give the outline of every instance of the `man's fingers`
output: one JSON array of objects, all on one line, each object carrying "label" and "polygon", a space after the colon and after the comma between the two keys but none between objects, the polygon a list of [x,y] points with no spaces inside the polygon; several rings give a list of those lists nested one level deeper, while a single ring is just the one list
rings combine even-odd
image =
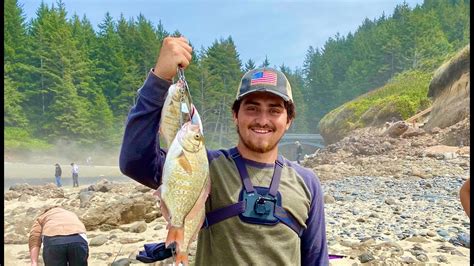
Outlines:
[{"label": "man's fingers", "polygon": [[167,37],[164,38],[162,47],[156,63],[154,73],[159,77],[167,80],[171,80],[176,74],[177,67],[179,66],[185,68],[190,64],[192,57],[192,48],[189,44],[188,40],[183,37]]},{"label": "man's fingers", "polygon": [[180,64],[186,64],[181,66],[183,67],[186,67],[190,62],[192,58],[192,54],[185,49],[183,49],[182,54],[182,55],[184,58],[182,59],[182,63]]},{"label": "man's fingers", "polygon": [[192,48],[189,44],[189,41],[184,37],[180,37],[176,40],[182,43],[182,47],[184,48],[190,53],[192,52]]}]

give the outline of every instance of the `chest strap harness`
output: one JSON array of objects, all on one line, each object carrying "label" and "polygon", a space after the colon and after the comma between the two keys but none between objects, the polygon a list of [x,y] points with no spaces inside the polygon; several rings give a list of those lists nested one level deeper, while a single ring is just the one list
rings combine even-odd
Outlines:
[{"label": "chest strap harness", "polygon": [[240,219],[244,222],[255,224],[274,225],[281,222],[289,227],[293,230],[301,237],[304,229],[294,217],[282,207],[281,195],[278,191],[283,166],[283,159],[280,154],[276,161],[271,183],[269,188],[263,187],[254,187],[251,182],[245,164],[245,162],[236,148],[230,149],[230,154],[236,165],[243,184],[243,188],[240,193],[239,198],[239,202],[215,210],[207,213],[203,228],[207,228],[219,222],[231,217],[238,215]]}]

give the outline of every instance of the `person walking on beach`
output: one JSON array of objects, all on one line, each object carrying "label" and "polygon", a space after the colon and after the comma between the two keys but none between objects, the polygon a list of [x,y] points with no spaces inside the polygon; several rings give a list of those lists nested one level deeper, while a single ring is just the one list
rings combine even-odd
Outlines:
[{"label": "person walking on beach", "polygon": [[[239,137],[237,145],[229,149],[207,150],[208,161],[210,170],[211,192],[206,203],[205,228],[201,229],[198,236],[195,265],[329,265],[329,261],[325,222],[323,192],[319,179],[313,171],[290,161],[278,153],[278,143],[293,122],[296,113],[290,84],[283,72],[266,67],[251,70],[244,74],[238,87],[232,108],[232,117]],[[155,67],[150,71],[144,84],[139,90],[136,105],[131,108],[126,124],[119,162],[122,173],[151,188],[157,189],[162,181],[163,167],[168,151],[159,147],[159,142],[156,137],[160,123],[160,118],[166,95],[179,66],[186,68],[191,60],[192,48],[184,37],[165,37]]]},{"label": "person walking on beach", "polygon": [[297,145],[296,150],[296,160],[298,164],[300,164],[300,160],[303,152],[302,146],[299,141],[296,141],[295,144]]},{"label": "person walking on beach", "polygon": [[67,266],[79,266],[88,265],[89,249],[86,234],[86,229],[84,225],[80,220],[75,213],[64,209],[58,206],[46,208],[35,220],[29,234],[29,249],[31,262],[31,266],[37,266],[41,246],[43,243],[43,260],[45,266]]},{"label": "person walking on beach", "polygon": [[61,187],[62,186],[61,181],[62,170],[59,164],[57,162],[55,165],[55,178],[57,187]]},{"label": "person walking on beach", "polygon": [[78,179],[79,169],[78,165],[73,162],[74,163],[71,163],[72,170],[73,186],[74,187],[79,187]]}]

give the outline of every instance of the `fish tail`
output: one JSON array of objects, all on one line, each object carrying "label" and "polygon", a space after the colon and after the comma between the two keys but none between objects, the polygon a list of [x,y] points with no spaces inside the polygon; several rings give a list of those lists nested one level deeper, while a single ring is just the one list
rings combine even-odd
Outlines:
[{"label": "fish tail", "polygon": [[176,244],[178,251],[180,251],[180,247],[182,247],[184,239],[184,226],[178,227],[171,226],[168,231],[167,237],[165,242],[165,246],[167,247],[174,242],[176,242]]},{"label": "fish tail", "polygon": [[175,265],[179,265],[179,263],[182,263],[184,265],[189,265],[189,263],[188,256],[186,252],[179,252],[176,256],[176,258]]}]

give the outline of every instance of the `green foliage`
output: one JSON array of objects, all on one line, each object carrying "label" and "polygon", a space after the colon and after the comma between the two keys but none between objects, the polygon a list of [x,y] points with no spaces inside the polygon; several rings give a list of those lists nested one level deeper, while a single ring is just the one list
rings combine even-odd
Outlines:
[{"label": "green foliage", "polygon": [[53,146],[47,142],[41,139],[33,138],[29,132],[25,128],[11,127],[4,127],[4,151],[29,151],[33,150],[42,151],[46,151],[52,148]]},{"label": "green foliage", "polygon": [[199,95],[193,95],[193,99],[200,99],[197,106],[203,120],[203,125],[206,133],[206,145],[210,148],[229,147],[235,144],[235,127],[232,120],[231,107],[235,98],[235,93],[240,81],[242,75],[241,68],[241,63],[234,42],[230,36],[226,39],[215,40],[214,44],[202,53],[201,63],[201,67],[205,80],[202,84],[202,89]]},{"label": "green foliage", "polygon": [[380,125],[389,120],[393,117],[404,120],[431,105],[427,95],[428,89],[428,85],[432,76],[431,72],[428,73],[417,70],[413,70],[398,74],[382,87],[358,97],[358,98],[346,103],[327,114],[320,122],[319,125],[323,134],[331,134],[337,138],[341,138],[354,129],[372,125]]}]

